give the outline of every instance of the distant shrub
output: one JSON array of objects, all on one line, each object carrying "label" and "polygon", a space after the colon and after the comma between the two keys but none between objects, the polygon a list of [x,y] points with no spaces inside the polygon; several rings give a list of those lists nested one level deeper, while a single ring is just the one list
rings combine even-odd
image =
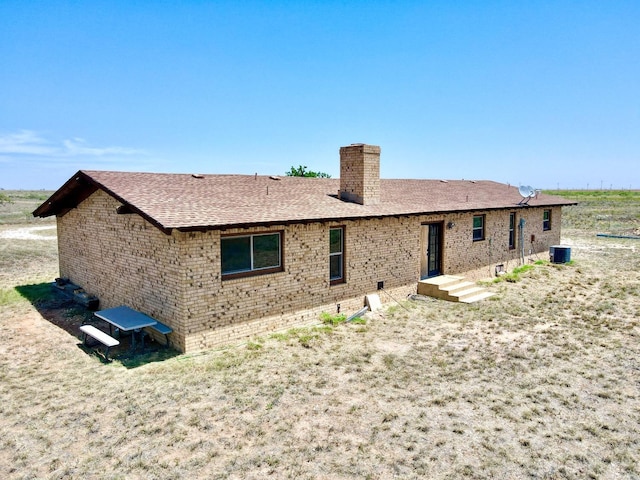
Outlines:
[{"label": "distant shrub", "polygon": [[12,199],[6,194],[1,192],[0,193],[0,205],[7,203],[13,203]]}]

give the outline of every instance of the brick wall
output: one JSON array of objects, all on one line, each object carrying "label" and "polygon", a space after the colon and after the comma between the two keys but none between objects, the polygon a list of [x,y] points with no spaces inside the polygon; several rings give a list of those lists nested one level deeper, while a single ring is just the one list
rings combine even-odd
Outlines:
[{"label": "brick wall", "polygon": [[[126,304],[172,326],[171,343],[183,351],[199,350],[269,332],[317,322],[320,312],[336,313],[338,303],[343,313],[349,314],[361,308],[366,294],[379,293],[383,302],[404,298],[415,291],[420,274],[422,225],[431,222],[443,222],[443,273],[481,272],[479,276],[491,276],[497,263],[517,263],[521,251],[518,243],[516,250],[508,250],[509,210],[486,212],[486,240],[472,242],[473,212],[442,215],[405,216],[331,223],[316,223],[273,226],[271,230],[283,230],[284,271],[275,273],[222,281],[220,255],[220,234],[263,232],[266,228],[164,234],[137,215],[117,215],[116,210],[120,203],[99,190],[73,210],[58,219],[60,262],[60,273],[101,299],[101,309]],[[512,210],[525,219],[525,252],[541,253],[560,241],[560,207],[552,208],[552,231],[542,232],[542,208],[527,207]],[[343,226],[345,230],[345,284],[329,285],[329,228],[333,226]],[[378,282],[384,282],[384,291],[378,292]],[[445,226],[450,222],[456,224],[451,229]]]},{"label": "brick wall", "polygon": [[168,236],[136,214],[116,215],[116,209],[121,204],[99,189],[75,209],[58,218],[58,241],[60,268],[60,275],[69,279],[100,299],[100,310],[125,304],[172,326],[177,332],[171,335],[171,341],[179,348],[183,342],[182,332],[184,277],[182,263],[182,239],[177,235]]},{"label": "brick wall", "polygon": [[[194,237],[188,242],[189,276],[187,298],[188,307],[185,321],[188,350],[205,348],[223,342],[296,325],[316,323],[321,312],[336,313],[338,303],[344,313],[352,313],[363,306],[365,294],[377,292],[377,282],[383,280],[385,288],[404,298],[416,289],[416,251],[418,244],[411,234],[411,227],[393,218],[365,221],[351,221],[334,224],[311,223],[286,226],[274,226],[272,230],[284,230],[284,271],[271,274],[221,281],[219,232],[189,234]],[[345,226],[346,283],[331,286],[329,279],[329,230],[331,226]],[[224,234],[264,232],[264,227],[257,229],[227,230]]]},{"label": "brick wall", "polygon": [[340,198],[345,200],[367,205],[380,203],[380,147],[371,145],[357,144],[340,148]]},{"label": "brick wall", "polygon": [[[552,207],[552,219],[551,230],[543,231],[543,208],[535,207],[520,207],[515,209],[481,212],[467,212],[447,215],[444,227],[443,273],[461,273],[473,279],[485,278],[494,275],[496,264],[503,263],[510,269],[521,263],[522,247],[519,225],[520,219],[524,218],[525,222],[523,236],[525,257],[543,254],[539,258],[548,260],[549,246],[560,243],[561,207]],[[485,214],[485,240],[474,242],[472,228],[474,215]],[[515,249],[509,249],[509,217],[512,212],[516,214],[516,230]],[[456,225],[449,229],[445,225],[451,221]]]}]

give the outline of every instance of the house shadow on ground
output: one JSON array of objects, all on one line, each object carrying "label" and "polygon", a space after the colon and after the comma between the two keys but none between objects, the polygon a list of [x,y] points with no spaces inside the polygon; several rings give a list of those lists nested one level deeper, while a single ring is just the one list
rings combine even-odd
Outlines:
[{"label": "house shadow on ground", "polygon": [[[78,347],[88,354],[98,356],[104,363],[104,346],[100,344],[96,345],[92,338],[88,339],[88,346],[83,345],[80,328],[81,324],[91,324],[109,334],[109,325],[93,315],[93,311],[78,303],[54,289],[51,283],[45,283],[15,286],[15,290],[32,304],[43,318],[64,331],[78,340]],[[127,368],[134,368],[148,363],[162,361],[172,358],[180,354],[178,351],[154,341],[151,337],[146,335],[142,346],[139,338],[136,344],[136,350],[131,349],[131,335],[121,335],[117,337],[121,344],[109,350],[109,359],[117,361]]]}]

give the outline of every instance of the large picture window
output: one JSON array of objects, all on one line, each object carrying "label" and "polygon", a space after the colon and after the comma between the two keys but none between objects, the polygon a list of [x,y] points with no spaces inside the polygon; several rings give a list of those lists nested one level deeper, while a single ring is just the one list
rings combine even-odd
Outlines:
[{"label": "large picture window", "polygon": [[344,227],[330,228],[330,256],[329,260],[330,272],[330,280],[331,284],[342,283],[345,281],[344,272]]},{"label": "large picture window", "polygon": [[551,230],[551,210],[544,210],[543,215],[543,229],[544,231]]},{"label": "large picture window", "polygon": [[485,215],[477,215],[473,217],[473,241],[479,241],[484,240],[485,236]]},{"label": "large picture window", "polygon": [[275,272],[282,270],[282,250],[281,246],[282,232],[221,237],[221,261],[223,278]]}]

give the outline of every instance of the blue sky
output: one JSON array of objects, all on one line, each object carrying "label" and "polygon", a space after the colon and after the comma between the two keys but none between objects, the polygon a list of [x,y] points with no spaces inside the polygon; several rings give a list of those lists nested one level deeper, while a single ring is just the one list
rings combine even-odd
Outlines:
[{"label": "blue sky", "polygon": [[381,145],[381,175],[386,178],[488,179],[543,188],[640,188],[640,1],[407,1],[371,2],[351,1],[297,2],[155,1],[63,2],[0,0],[0,188],[55,189],[80,169],[206,173],[283,174],[292,166],[305,165],[315,170],[339,176],[339,147],[353,143]]}]

